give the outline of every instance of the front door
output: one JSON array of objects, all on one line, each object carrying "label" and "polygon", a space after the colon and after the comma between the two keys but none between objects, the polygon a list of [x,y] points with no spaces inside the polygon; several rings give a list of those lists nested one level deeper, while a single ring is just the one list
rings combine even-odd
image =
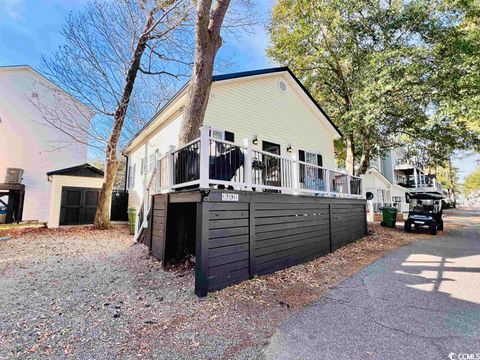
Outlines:
[{"label": "front door", "polygon": [[[264,155],[263,162],[265,166],[263,177],[264,175],[264,184],[270,186],[281,187],[281,161],[278,157],[266,155]],[[280,155],[281,151],[280,145],[271,142],[263,141],[262,146],[262,150],[271,154]]]},{"label": "front door", "polygon": [[89,224],[93,223],[97,206],[100,189],[87,188],[63,187],[62,190],[61,209],[60,216],[60,225],[70,225]]}]

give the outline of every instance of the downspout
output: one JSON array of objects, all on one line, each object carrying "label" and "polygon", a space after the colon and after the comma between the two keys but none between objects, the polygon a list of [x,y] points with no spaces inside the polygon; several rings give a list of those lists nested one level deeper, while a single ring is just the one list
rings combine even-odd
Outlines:
[{"label": "downspout", "polygon": [[128,156],[124,153],[122,151],[122,155],[126,158],[125,167],[125,171],[124,188],[124,192],[127,192],[127,188],[128,174],[128,164],[129,160]]}]

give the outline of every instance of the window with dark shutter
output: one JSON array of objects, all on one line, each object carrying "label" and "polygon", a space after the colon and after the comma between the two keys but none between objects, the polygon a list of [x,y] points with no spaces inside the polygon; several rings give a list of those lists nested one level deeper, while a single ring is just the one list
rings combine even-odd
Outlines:
[{"label": "window with dark shutter", "polygon": [[[305,179],[305,164],[299,164],[299,181],[300,183],[304,183]],[[305,162],[305,151],[303,150],[299,150],[299,161],[304,162]]]},{"label": "window with dark shutter", "polygon": [[127,170],[128,171],[128,175],[127,179],[128,183],[128,188],[130,189],[132,186],[132,166],[130,165]]},{"label": "window with dark shutter", "polygon": [[[321,167],[323,167],[323,160],[322,155],[317,154],[317,165]],[[318,178],[322,180],[323,180],[323,171],[322,169],[318,169]]]},{"label": "window with dark shutter", "polygon": [[322,155],[317,154],[317,165],[323,167],[323,160]]},{"label": "window with dark shutter", "polygon": [[303,150],[299,150],[299,161],[300,161],[304,162],[305,160],[305,151]]},{"label": "window with dark shutter", "polygon": [[233,132],[225,131],[224,135],[225,139],[225,141],[234,142],[234,134]]},{"label": "window with dark shutter", "polygon": [[135,186],[135,174],[136,164],[135,164],[128,166],[128,188],[131,189]]}]

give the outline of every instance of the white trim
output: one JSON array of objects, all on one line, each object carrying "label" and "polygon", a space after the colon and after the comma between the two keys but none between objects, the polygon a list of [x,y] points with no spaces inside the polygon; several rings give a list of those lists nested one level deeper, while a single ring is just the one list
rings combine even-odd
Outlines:
[{"label": "white trim", "polygon": [[[353,198],[364,198],[364,194],[352,194],[350,180],[355,179],[360,180],[360,190],[363,192],[363,177],[353,176],[343,171],[335,170],[301,161],[297,160],[295,156],[283,156],[271,153],[263,150],[253,149],[250,139],[245,139],[246,146],[222,140],[215,139],[210,136],[210,129],[207,125],[200,128],[200,137],[177,149],[172,148],[163,158],[168,158],[168,167],[171,179],[173,179],[173,154],[195,143],[200,143],[200,171],[198,180],[191,181],[184,183],[174,185],[169,181],[170,185],[156,188],[156,193],[172,191],[174,189],[197,185],[202,189],[210,188],[211,185],[220,185],[231,186],[239,190],[275,190],[289,194],[312,194],[330,197]],[[245,177],[243,182],[210,179],[210,146],[218,142],[231,145],[244,150],[244,162],[243,169]],[[254,153],[267,156],[271,156],[281,160],[286,167],[291,167],[291,174],[292,178],[287,179],[287,186],[283,186],[284,177],[280,176],[281,186],[260,184],[256,183],[257,179],[252,177],[252,172],[245,169],[246,164],[251,164]],[[298,169],[301,164],[309,167],[318,169],[323,171],[324,175],[325,190],[307,189],[300,188],[298,173]],[[340,191],[331,191],[331,174],[341,176],[342,181],[339,184]],[[317,153],[310,153],[317,155]]]}]

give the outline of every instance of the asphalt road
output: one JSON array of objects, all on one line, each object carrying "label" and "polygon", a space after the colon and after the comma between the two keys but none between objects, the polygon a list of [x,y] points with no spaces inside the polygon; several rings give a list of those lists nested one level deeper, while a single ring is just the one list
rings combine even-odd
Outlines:
[{"label": "asphalt road", "polygon": [[447,234],[440,232],[438,237],[416,242],[390,253],[342,283],[318,302],[297,312],[278,329],[266,350],[266,359],[373,359],[435,359],[480,359],[480,208],[449,210],[445,217],[446,224],[451,224]]}]

